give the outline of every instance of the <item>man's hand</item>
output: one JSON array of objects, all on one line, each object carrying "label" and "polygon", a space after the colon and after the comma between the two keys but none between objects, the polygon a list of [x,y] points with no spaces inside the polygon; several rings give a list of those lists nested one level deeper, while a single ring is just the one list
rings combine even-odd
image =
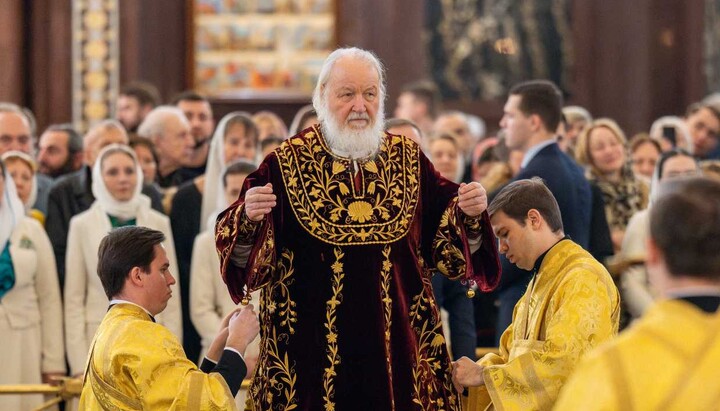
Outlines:
[{"label": "man's hand", "polygon": [[475,387],[484,385],[484,381],[482,375],[484,367],[466,357],[463,357],[452,363],[452,378],[453,384],[458,392],[462,393],[466,387]]},{"label": "man's hand", "polygon": [[249,188],[245,195],[245,212],[247,217],[252,221],[258,222],[262,220],[266,214],[270,213],[276,204],[276,197],[273,192],[271,183],[268,183],[264,186]]},{"label": "man's hand", "polygon": [[480,183],[476,182],[472,182],[467,184],[461,183],[458,192],[458,205],[465,215],[469,217],[474,217],[478,216],[487,209],[488,203],[486,191]]},{"label": "man's hand", "polygon": [[228,328],[229,334],[227,338],[226,346],[234,348],[244,355],[246,347],[252,342],[259,332],[259,322],[257,314],[253,310],[252,303],[242,308],[239,312],[233,313],[230,319]]}]

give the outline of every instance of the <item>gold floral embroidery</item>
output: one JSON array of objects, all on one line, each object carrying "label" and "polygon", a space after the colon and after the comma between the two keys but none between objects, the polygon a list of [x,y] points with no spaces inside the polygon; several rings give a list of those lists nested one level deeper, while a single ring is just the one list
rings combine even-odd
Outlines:
[{"label": "gold floral embroidery", "polygon": [[303,136],[290,139],[278,149],[278,159],[287,194],[294,214],[306,231],[320,240],[334,245],[363,244],[371,243],[384,244],[396,241],[407,233],[418,200],[420,187],[419,176],[419,151],[417,145],[409,143],[406,139],[396,136],[385,139],[376,157],[366,161],[358,161],[361,185],[357,188],[352,174],[356,168],[351,160],[332,155],[319,131],[313,130]]},{"label": "gold floral embroidery", "polygon": [[[296,389],[295,388],[297,376],[294,369],[294,362],[290,361],[287,352],[282,355],[278,344],[288,345],[290,336],[294,334],[293,324],[297,322],[296,303],[290,299],[288,288],[294,281],[293,277],[294,271],[294,253],[283,248],[278,266],[278,278],[270,285],[261,291],[260,306],[261,337],[258,365],[250,390],[250,396],[254,405],[260,409],[281,410],[291,410],[297,407]],[[277,321],[278,317],[283,320]],[[277,322],[281,325],[276,327]]]},{"label": "gold floral embroidery", "polygon": [[364,201],[355,201],[348,206],[348,213],[351,218],[355,221],[362,223],[369,220],[372,216],[372,206],[368,203]]},{"label": "gold floral embroidery", "polygon": [[[413,402],[417,404],[423,409],[460,411],[460,407],[454,392],[449,374],[448,357],[445,362],[441,361],[448,353],[444,350],[445,340],[442,334],[442,327],[434,300],[431,295],[431,286],[429,278],[423,278],[423,291],[412,299],[413,302],[410,307],[410,323],[416,335],[417,341],[415,348],[415,360],[413,364]],[[438,394],[443,392],[449,393],[448,404]],[[437,374],[445,374],[441,378]]]},{"label": "gold floral embroidery", "polygon": [[392,312],[392,301],[389,290],[392,264],[390,261],[390,253],[391,249],[387,244],[382,251],[384,259],[382,264],[381,277],[382,281],[381,286],[381,301],[383,302],[385,326],[385,347],[387,374],[390,380],[389,386],[391,391],[390,395],[391,403],[391,410],[395,409],[392,379],[392,361],[391,338]]},{"label": "gold floral embroidery", "polygon": [[[466,264],[467,264],[462,246],[462,234],[458,214],[457,197],[447,207],[442,216],[433,244],[433,257],[435,261],[435,265],[439,272],[452,279],[456,279],[464,277],[466,273]],[[479,220],[478,223],[478,232],[479,230]]]},{"label": "gold floral embroidery", "polygon": [[342,281],[344,276],[342,259],[345,255],[339,247],[336,247],[334,251],[336,260],[332,265],[333,276],[332,291],[332,297],[327,301],[326,320],[324,324],[327,330],[328,354],[329,366],[324,369],[323,382],[323,386],[325,393],[323,397],[325,403],[324,407],[326,411],[332,411],[335,409],[334,396],[334,378],[336,375],[335,366],[339,364],[341,360],[338,351],[338,336],[335,324],[336,318],[336,309],[342,302],[342,294],[343,286]]}]

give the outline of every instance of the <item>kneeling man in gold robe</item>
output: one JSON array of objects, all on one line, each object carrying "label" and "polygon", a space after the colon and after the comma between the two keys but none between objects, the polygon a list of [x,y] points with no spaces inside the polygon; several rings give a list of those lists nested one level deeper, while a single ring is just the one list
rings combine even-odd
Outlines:
[{"label": "kneeling man in gold robe", "polygon": [[564,234],[560,211],[554,196],[539,178],[514,181],[500,191],[489,207],[492,227],[499,241],[499,250],[506,255],[510,262],[525,270],[532,270],[534,274],[525,294],[515,306],[511,326],[502,334],[498,354],[488,354],[476,363],[464,356],[453,364],[453,381],[459,392],[467,391],[463,402],[464,410],[550,410],[562,387],[580,357],[598,344],[611,338],[617,333],[619,316],[619,294],[607,270],[586,251]]},{"label": "kneeling man in gold robe", "polygon": [[702,178],[669,181],[660,186],[659,197],[650,210],[650,237],[647,243],[647,270],[650,282],[661,297],[642,317],[616,339],[589,353],[579,365],[561,393],[556,409],[563,410],[720,410],[720,310],[720,183]]},{"label": "kneeling man in gold robe", "polygon": [[247,371],[242,355],[259,330],[259,322],[251,306],[235,311],[226,317],[199,370],[186,356],[181,344],[169,330],[154,321],[154,317],[164,310],[172,294],[170,286],[176,282],[168,269],[169,263],[165,250],[161,244],[165,239],[161,232],[137,226],[114,229],[102,240],[99,250],[98,276],[110,301],[110,307],[96,333],[92,343],[86,368],[79,410],[236,410],[234,398]]}]

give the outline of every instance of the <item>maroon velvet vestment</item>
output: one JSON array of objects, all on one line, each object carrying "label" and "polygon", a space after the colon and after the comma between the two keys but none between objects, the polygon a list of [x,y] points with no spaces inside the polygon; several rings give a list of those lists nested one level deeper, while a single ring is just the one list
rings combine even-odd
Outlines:
[{"label": "maroon velvet vestment", "polygon": [[[415,143],[401,136],[387,135],[376,157],[356,162],[332,154],[316,126],[285,142],[265,159],[257,171],[247,177],[241,198],[217,218],[216,239],[224,279],[235,302],[239,302],[250,291],[262,289],[259,305],[261,328],[260,357],[249,395],[253,410],[460,410],[460,403],[451,382],[450,363],[429,276],[436,270],[453,278],[474,279],[485,292],[495,287],[499,277],[496,242],[486,213],[478,218],[467,218],[457,206],[457,185],[440,177]],[[277,197],[277,207],[258,224],[245,217],[243,206],[244,191],[270,182]],[[230,258],[236,244],[253,244],[246,267],[237,267]],[[481,248],[471,255],[466,232],[473,238],[482,233]]]}]

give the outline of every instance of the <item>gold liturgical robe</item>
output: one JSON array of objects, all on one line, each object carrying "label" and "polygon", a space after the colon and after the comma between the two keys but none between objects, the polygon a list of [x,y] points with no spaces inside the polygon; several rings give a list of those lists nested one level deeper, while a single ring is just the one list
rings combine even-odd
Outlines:
[{"label": "gold liturgical robe", "polygon": [[556,410],[652,410],[675,411],[686,410],[701,411],[720,410],[720,311],[710,314],[700,310],[690,303],[679,300],[660,301],[652,306],[640,320],[616,339],[602,346],[585,357],[566,385],[557,403]]},{"label": "gold liturgical robe", "polygon": [[131,304],[118,304],[111,307],[97,331],[92,346],[79,406],[80,410],[237,410],[232,394],[225,381],[218,373],[204,373],[186,358],[182,347],[175,336],[163,326],[155,323],[143,309]]},{"label": "gold liturgical robe", "polygon": [[512,323],[502,336],[500,343],[500,355],[488,354],[477,362],[485,367],[483,371],[484,386],[471,388],[463,410],[475,411],[488,409],[505,410],[547,410],[552,407],[561,388],[581,356],[592,348],[617,334],[619,315],[619,297],[617,289],[606,269],[587,252],[570,240],[562,240],[547,252],[537,273],[524,295],[515,306]]}]

